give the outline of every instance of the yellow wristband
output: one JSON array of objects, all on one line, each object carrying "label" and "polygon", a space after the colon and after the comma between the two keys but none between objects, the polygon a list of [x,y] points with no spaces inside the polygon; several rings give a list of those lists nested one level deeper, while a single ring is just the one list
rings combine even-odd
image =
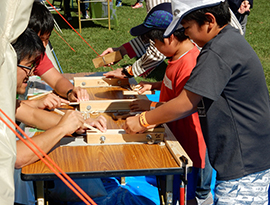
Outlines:
[{"label": "yellow wristband", "polygon": [[142,112],[139,117],[140,124],[144,127],[148,127],[149,125],[147,121],[146,120],[145,116],[146,112]]},{"label": "yellow wristband", "polygon": [[152,101],[150,105],[150,110],[152,110],[156,108],[157,102]]}]

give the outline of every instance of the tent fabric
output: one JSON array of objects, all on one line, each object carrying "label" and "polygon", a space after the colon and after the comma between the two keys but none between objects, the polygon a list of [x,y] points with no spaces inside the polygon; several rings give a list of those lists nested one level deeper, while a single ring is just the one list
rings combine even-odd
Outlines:
[{"label": "tent fabric", "polygon": [[[0,1],[0,50],[0,96],[1,94],[0,103],[0,108],[13,120],[15,120],[15,103],[16,97],[17,61],[16,54],[11,44],[25,30],[27,26],[33,2],[33,0],[28,1],[16,0],[10,0],[6,1]],[[13,177],[14,169],[14,165],[16,157],[16,141],[15,136],[12,131],[7,128],[1,120],[0,123],[0,196],[0,204],[10,205],[14,203],[14,182]],[[7,120],[2,114],[0,115],[6,120]]]}]

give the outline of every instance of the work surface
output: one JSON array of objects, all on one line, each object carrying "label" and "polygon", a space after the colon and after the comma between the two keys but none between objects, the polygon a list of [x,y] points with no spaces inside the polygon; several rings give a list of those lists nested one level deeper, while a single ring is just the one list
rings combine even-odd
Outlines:
[{"label": "work surface", "polygon": [[[65,172],[71,176],[76,178],[93,177],[124,176],[153,175],[162,175],[181,174],[183,173],[182,164],[180,166],[176,158],[177,157],[186,156],[189,160],[188,167],[192,167],[192,163],[182,148],[175,154],[171,153],[174,148],[169,146],[172,145],[179,144],[167,127],[165,127],[166,139],[169,139],[169,143],[154,144],[140,143],[132,143],[101,145],[86,144],[82,137],[80,137],[82,143],[74,146],[70,144],[66,147],[65,143],[70,140],[74,142],[75,138],[67,138],[63,140],[61,145],[49,153],[49,157]],[[37,162],[27,166],[22,169],[22,180],[50,180],[58,177],[41,161],[37,161]],[[105,87],[103,88],[87,88],[88,91],[92,99],[99,100],[135,98],[137,97],[135,96],[124,97],[122,93],[123,88],[118,88],[118,90],[114,87]],[[108,120],[108,128],[120,128],[124,122],[124,120],[118,120],[116,121],[111,118],[111,113],[102,113]],[[101,113],[94,113],[97,115]]]}]

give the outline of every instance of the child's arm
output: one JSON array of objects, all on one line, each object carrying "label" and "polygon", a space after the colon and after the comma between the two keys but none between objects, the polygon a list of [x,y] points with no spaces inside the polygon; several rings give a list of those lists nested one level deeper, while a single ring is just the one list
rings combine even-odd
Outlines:
[{"label": "child's arm", "polygon": [[159,106],[160,106],[165,102],[156,102],[148,100],[140,99],[141,100],[136,100],[130,103],[130,108],[132,112],[143,111],[147,111],[152,110],[158,107]]},{"label": "child's arm", "polygon": [[[148,124],[151,125],[156,125],[160,124],[165,123],[186,117],[193,113],[197,110],[197,105],[203,97],[184,89],[180,94],[180,95],[173,99],[165,103],[161,106],[151,111],[144,113],[139,116],[129,117],[127,118],[124,126],[123,127],[127,133],[133,133],[142,132],[146,130],[148,126]],[[144,124],[143,126],[141,123],[142,121]]]}]

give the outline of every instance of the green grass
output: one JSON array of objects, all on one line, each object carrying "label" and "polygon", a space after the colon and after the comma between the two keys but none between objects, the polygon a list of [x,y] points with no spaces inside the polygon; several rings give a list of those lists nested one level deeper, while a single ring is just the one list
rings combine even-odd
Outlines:
[{"label": "green grass", "polygon": [[[109,47],[118,47],[133,38],[129,32],[131,28],[143,22],[146,15],[146,9],[144,4],[144,8],[132,9],[131,6],[137,0],[122,0],[123,6],[117,8],[118,26],[112,25],[112,29],[108,30],[107,23],[102,23],[99,21],[91,22],[93,21],[82,22],[82,31],[81,35],[91,46],[98,54],[100,54]],[[53,12],[53,14],[63,33],[59,34],[74,48],[76,52],[72,51],[64,41],[54,32],[52,34],[50,39],[57,57],[64,72],[69,72],[73,73],[80,72],[100,72],[109,71],[112,69],[103,67],[95,68],[91,60],[98,56],[62,19],[59,15]],[[270,17],[268,11],[270,11],[270,0],[256,0],[248,20],[246,39],[254,49],[261,61],[264,68],[268,88],[270,88]],[[161,80],[163,75],[166,64],[164,63],[150,75],[150,81]],[[74,0],[71,25],[79,32],[76,0]],[[126,57],[115,65],[112,65],[113,69],[131,64],[136,60]],[[139,82],[142,78],[135,79]],[[63,14],[63,10],[59,13]]]}]

